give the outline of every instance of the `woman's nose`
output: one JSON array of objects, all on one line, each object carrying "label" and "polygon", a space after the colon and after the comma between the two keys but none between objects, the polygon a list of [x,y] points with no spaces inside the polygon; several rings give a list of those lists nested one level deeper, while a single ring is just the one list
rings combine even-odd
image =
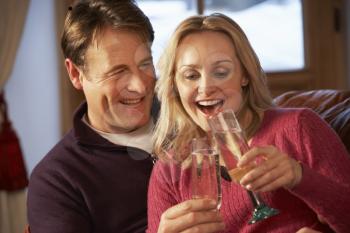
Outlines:
[{"label": "woman's nose", "polygon": [[199,81],[198,89],[198,93],[208,95],[212,94],[216,89],[215,82],[208,76],[207,75],[203,75]]}]

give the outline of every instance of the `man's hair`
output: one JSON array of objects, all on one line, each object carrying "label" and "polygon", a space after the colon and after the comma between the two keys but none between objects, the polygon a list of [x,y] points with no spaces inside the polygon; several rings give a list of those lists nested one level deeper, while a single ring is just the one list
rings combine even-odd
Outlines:
[{"label": "man's hair", "polygon": [[[249,125],[245,130],[249,138],[256,132],[261,122],[261,112],[273,105],[272,100],[267,84],[266,76],[255,53],[242,29],[230,18],[222,14],[215,13],[208,16],[194,16],[185,20],[179,25],[170,39],[169,43],[159,61],[160,78],[157,82],[156,91],[161,104],[160,113],[153,137],[155,154],[161,157],[166,150],[178,151],[187,146],[192,138],[202,134],[201,130],[186,112],[181,102],[175,81],[176,73],[176,67],[177,51],[182,40],[190,34],[205,31],[210,31],[222,33],[226,35],[231,39],[232,43],[235,48],[236,54],[242,68],[244,77],[249,81],[247,85],[243,87],[242,97],[243,99],[242,106],[238,113],[239,120],[247,110],[252,113],[252,120]],[[176,159],[181,160],[186,159],[180,154]]]},{"label": "man's hair", "polygon": [[141,10],[134,1],[130,0],[80,0],[70,7],[66,17],[61,41],[61,45],[63,52],[65,58],[70,58],[74,64],[80,67],[84,67],[84,57],[87,49],[90,45],[107,26],[117,30],[121,29],[133,32],[140,36],[144,41],[151,44],[154,39],[154,32],[151,24],[148,18]]}]

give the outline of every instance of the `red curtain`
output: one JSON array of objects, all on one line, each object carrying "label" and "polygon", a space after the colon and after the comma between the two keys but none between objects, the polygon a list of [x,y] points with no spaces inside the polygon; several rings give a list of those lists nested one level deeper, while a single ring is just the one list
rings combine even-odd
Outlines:
[{"label": "red curtain", "polygon": [[20,143],[18,138],[15,132],[12,127],[8,117],[7,110],[7,106],[4,97],[3,91],[0,95],[0,114],[3,120],[1,124],[0,133],[0,190],[4,190],[11,191],[25,188],[28,184],[27,175],[23,159],[23,155],[20,147]]}]

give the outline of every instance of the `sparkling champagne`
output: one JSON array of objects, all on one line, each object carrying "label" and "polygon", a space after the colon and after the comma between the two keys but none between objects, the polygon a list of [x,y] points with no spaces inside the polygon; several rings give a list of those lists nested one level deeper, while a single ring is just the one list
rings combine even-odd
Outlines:
[{"label": "sparkling champagne", "polygon": [[232,180],[238,183],[243,176],[255,167],[255,164],[251,164],[241,168],[236,167],[237,162],[242,156],[249,148],[243,135],[242,131],[234,130],[226,131],[219,131],[215,133],[215,136],[218,144],[219,150],[226,164],[225,165]]},{"label": "sparkling champagne", "polygon": [[206,151],[200,151],[200,150],[192,153],[193,164],[192,169],[192,199],[203,198],[208,198],[216,200],[218,204],[217,207],[219,209],[221,205],[222,194],[221,193],[220,171],[219,156],[217,153],[208,155]]}]

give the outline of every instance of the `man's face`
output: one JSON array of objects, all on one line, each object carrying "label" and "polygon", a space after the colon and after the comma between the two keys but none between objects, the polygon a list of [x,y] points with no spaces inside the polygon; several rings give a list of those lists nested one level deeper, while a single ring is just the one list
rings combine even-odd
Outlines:
[{"label": "man's face", "polygon": [[150,120],[150,111],[154,92],[155,76],[151,53],[149,44],[143,42],[139,36],[135,33],[122,30],[114,30],[110,28],[106,28],[101,34],[88,48],[85,55],[85,66],[81,80],[82,86],[88,105],[88,118],[92,126],[101,131],[113,133],[122,133],[131,131],[143,126]]}]

